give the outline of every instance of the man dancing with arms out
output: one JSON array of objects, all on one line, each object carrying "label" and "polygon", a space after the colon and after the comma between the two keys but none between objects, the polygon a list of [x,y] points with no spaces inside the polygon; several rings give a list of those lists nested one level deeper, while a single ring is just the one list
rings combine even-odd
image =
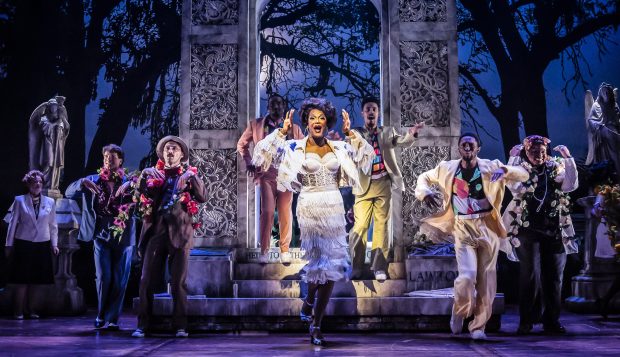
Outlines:
[{"label": "man dancing with arms out", "polygon": [[[473,315],[473,320],[468,324],[472,339],[485,339],[485,327],[492,314],[492,304],[497,290],[496,275],[496,263],[501,239],[506,239],[507,233],[501,219],[500,210],[506,183],[526,181],[530,175],[521,167],[504,165],[497,160],[487,160],[476,157],[480,150],[480,140],[475,133],[466,133],[459,136],[458,149],[461,159],[441,162],[436,168],[423,173],[418,177],[415,196],[432,208],[443,207],[438,213],[422,221],[444,234],[453,236],[455,241],[455,250],[459,276],[454,282],[454,301],[450,324],[452,332],[456,334],[461,333],[464,319]],[[437,185],[443,194],[443,202],[439,202],[439,194],[431,189],[431,185]]]}]

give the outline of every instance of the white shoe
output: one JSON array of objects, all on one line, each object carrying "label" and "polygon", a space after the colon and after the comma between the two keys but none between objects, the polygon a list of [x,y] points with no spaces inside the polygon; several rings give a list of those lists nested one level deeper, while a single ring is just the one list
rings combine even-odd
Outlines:
[{"label": "white shoe", "polygon": [[132,334],[131,336],[137,338],[144,338],[145,336],[145,334],[143,330],[141,329],[136,329]]},{"label": "white shoe", "polygon": [[464,321],[463,317],[456,315],[454,309],[454,305],[453,305],[451,317],[450,322],[450,327],[453,334],[459,334],[462,332],[463,326],[463,321]]},{"label": "white shoe", "polygon": [[387,276],[385,272],[383,271],[375,271],[374,276],[375,274],[375,280],[376,280],[380,282],[384,282],[387,278]]},{"label": "white shoe", "polygon": [[175,336],[181,338],[185,338],[189,336],[185,329],[178,329]]},{"label": "white shoe", "polygon": [[260,264],[265,264],[269,262],[269,253],[264,253],[266,254],[260,254],[258,260]]},{"label": "white shoe", "polygon": [[472,341],[473,340],[485,340],[487,339],[487,335],[485,334],[483,330],[475,330],[470,333]]},{"label": "white shoe", "polygon": [[291,253],[287,251],[288,252],[282,252],[280,255],[280,259],[281,263],[286,264],[287,264],[291,263],[292,257]]}]

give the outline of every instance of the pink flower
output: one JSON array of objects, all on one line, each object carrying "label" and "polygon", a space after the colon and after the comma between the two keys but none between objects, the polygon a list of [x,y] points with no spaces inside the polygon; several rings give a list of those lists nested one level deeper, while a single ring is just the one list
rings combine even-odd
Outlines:
[{"label": "pink flower", "polygon": [[199,222],[194,222],[196,223],[192,223],[193,230],[194,229],[198,229],[203,225]]}]

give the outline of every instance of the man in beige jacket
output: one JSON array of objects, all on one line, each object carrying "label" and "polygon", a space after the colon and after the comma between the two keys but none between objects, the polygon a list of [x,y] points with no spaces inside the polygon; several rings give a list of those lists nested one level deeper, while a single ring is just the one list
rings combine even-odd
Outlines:
[{"label": "man in beige jacket", "polygon": [[[280,239],[279,243],[281,252],[280,258],[283,263],[290,263],[291,257],[289,246],[292,235],[292,206],[293,194],[289,191],[277,191],[277,169],[271,166],[268,171],[260,172],[252,163],[250,144],[255,145],[266,136],[282,125],[286,106],[284,98],[277,94],[272,94],[268,100],[268,115],[251,121],[239,140],[237,146],[237,150],[245,161],[248,175],[254,176],[254,184],[260,188],[260,202],[261,206],[260,219],[260,240],[261,250],[260,263],[267,263],[270,244],[271,232],[274,220],[275,211],[277,204]],[[302,139],[304,135],[298,125],[294,124],[286,139]]]},{"label": "man in beige jacket", "polygon": [[[418,177],[415,193],[416,198],[435,208],[441,205],[443,209],[435,215],[423,220],[427,224],[454,238],[456,259],[458,268],[458,277],[454,282],[454,302],[450,324],[453,333],[457,334],[461,332],[464,319],[473,315],[473,320],[468,324],[472,339],[485,339],[485,327],[492,313],[492,305],[496,292],[496,263],[500,245],[500,239],[506,239],[507,233],[501,218],[500,210],[506,183],[523,182],[529,178],[528,172],[520,166],[507,166],[496,160],[489,160],[477,158],[480,147],[480,141],[477,135],[472,133],[461,134],[458,149],[461,159],[441,162],[437,167],[422,174]],[[443,196],[442,203],[438,193],[431,189],[431,185],[437,185]]]},{"label": "man in beige jacket", "polygon": [[394,128],[387,126],[379,127],[380,111],[379,100],[372,97],[362,99],[362,116],[364,120],[364,127],[351,129],[363,137],[375,150],[375,157],[370,175],[358,170],[360,181],[361,189],[354,189],[355,201],[353,208],[355,221],[354,225],[349,234],[349,245],[353,267],[353,278],[360,278],[365,258],[369,227],[372,219],[373,223],[371,258],[371,269],[378,281],[384,281],[387,277],[386,273],[388,265],[387,259],[389,250],[388,223],[389,219],[392,190],[404,191],[405,189],[400,168],[396,159],[395,147],[409,147],[413,145],[423,124],[417,124],[404,135],[400,135]]}]

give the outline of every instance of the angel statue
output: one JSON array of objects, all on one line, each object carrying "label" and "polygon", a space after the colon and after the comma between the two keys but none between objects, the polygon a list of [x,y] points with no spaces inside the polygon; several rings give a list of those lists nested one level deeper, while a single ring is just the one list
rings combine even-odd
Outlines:
[{"label": "angel statue", "polygon": [[620,110],[617,103],[617,88],[615,89],[608,83],[603,82],[600,86],[596,100],[593,99],[592,92],[588,90],[585,97],[585,102],[586,126],[588,130],[588,153],[586,161],[586,165],[600,163],[604,161],[608,161],[614,172],[613,182],[620,183]]},{"label": "angel statue", "polygon": [[57,96],[41,104],[34,110],[29,119],[29,148],[30,170],[36,169],[44,173],[45,177],[44,188],[48,191],[57,191],[64,164],[64,151],[65,143],[69,133],[70,126],[68,120],[67,111],[64,104],[66,98],[61,96]]}]

